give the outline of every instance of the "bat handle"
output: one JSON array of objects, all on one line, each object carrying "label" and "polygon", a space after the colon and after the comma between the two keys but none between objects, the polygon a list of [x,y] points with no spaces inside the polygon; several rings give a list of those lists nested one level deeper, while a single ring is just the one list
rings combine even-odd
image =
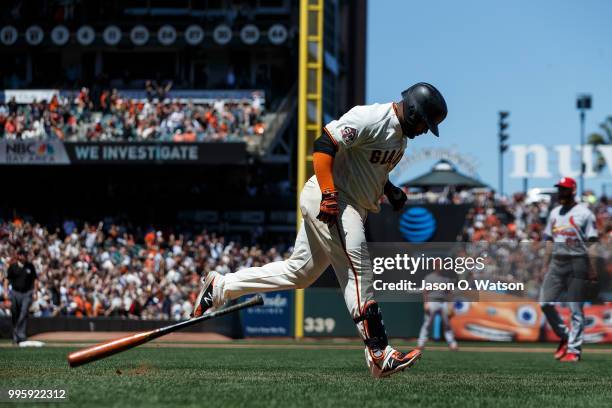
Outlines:
[{"label": "bat handle", "polygon": [[253,303],[250,303],[250,305],[255,306],[263,305],[264,304],[264,300],[262,296],[259,293],[249,300]]}]

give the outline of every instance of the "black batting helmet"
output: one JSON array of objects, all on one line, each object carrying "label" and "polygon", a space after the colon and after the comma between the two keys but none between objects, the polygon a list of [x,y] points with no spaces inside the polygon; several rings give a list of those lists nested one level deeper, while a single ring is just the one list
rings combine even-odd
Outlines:
[{"label": "black batting helmet", "polygon": [[405,116],[411,110],[417,113],[425,122],[430,130],[435,136],[439,137],[438,124],[442,122],[447,116],[447,105],[442,95],[433,85],[424,82],[420,82],[408,88],[401,94],[404,102]]}]

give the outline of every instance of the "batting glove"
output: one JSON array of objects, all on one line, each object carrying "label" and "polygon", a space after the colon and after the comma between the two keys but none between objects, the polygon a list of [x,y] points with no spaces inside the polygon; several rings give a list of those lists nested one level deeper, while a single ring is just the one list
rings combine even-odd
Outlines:
[{"label": "batting glove", "polygon": [[337,191],[333,190],[325,190],[322,194],[322,199],[320,205],[320,212],[316,218],[331,227],[337,223],[337,218],[339,214],[339,208],[337,200]]},{"label": "batting glove", "polygon": [[397,187],[390,184],[386,184],[384,192],[389,202],[393,206],[394,211],[398,211],[402,209],[407,201],[407,197],[403,190]]}]

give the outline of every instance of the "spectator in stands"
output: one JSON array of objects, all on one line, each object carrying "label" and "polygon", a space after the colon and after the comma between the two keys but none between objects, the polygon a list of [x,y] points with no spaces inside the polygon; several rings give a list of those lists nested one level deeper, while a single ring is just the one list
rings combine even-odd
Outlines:
[{"label": "spectator in stands", "polygon": [[164,85],[160,82],[148,80],[145,83],[145,89],[148,101],[151,102],[155,99],[159,101],[165,100],[173,85],[173,81],[169,81]]},{"label": "spectator in stands", "polygon": [[161,86],[154,82],[149,81],[147,85],[147,101],[141,101],[125,98],[116,89],[100,91],[99,111],[95,111],[89,88],[82,88],[75,97],[67,97],[53,96],[50,101],[35,101],[29,104],[18,105],[13,98],[7,105],[0,104],[0,137],[8,139],[40,139],[55,138],[68,141],[117,141],[148,140],[185,142],[206,141],[228,141],[249,140],[252,136],[263,134],[261,98],[256,95],[252,101],[237,102],[229,101],[217,101],[213,104],[173,101],[165,99],[172,83]]},{"label": "spectator in stands", "polygon": [[[214,269],[222,273],[230,273],[240,268],[281,259],[286,253],[273,248],[265,251],[257,247],[245,247],[235,242],[228,242],[222,237],[204,232],[193,235],[164,234],[160,231],[151,230],[141,237],[135,237],[124,225],[83,224],[82,228],[76,228],[67,222],[64,229],[50,230],[39,225],[18,221],[0,224],[0,267],[12,257],[16,243],[28,248],[28,254],[39,273],[40,282],[31,311],[38,316],[53,316],[58,315],[80,317],[108,316],[149,319],[172,318],[181,319],[189,317],[198,288],[199,277],[204,272]],[[5,302],[0,308],[3,314],[11,314]]]}]

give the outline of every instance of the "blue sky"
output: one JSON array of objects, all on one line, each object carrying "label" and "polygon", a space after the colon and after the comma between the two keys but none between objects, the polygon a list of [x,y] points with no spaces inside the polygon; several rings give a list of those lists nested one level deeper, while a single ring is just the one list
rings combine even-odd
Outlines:
[{"label": "blue sky", "polygon": [[[499,110],[510,110],[510,144],[579,144],[579,116],[574,104],[577,94],[587,92],[593,94],[593,109],[587,112],[586,133],[598,130],[598,124],[608,115],[612,115],[612,1],[600,0],[571,1],[567,0],[510,1],[474,0],[451,1],[368,0],[367,74],[367,103],[399,100],[401,91],[415,82],[424,81],[434,84],[445,95],[450,113],[440,128],[441,139],[430,135],[418,138],[410,144],[406,153],[426,147],[455,147],[459,152],[476,158],[480,179],[494,187],[498,187],[497,124]],[[586,187],[600,192],[602,183],[609,183],[608,192],[612,191],[612,176],[604,169],[604,176],[587,180]],[[395,180],[412,178],[428,170],[434,162],[426,162],[414,166]],[[521,191],[522,180],[505,177],[505,191]],[[530,187],[552,186],[554,179],[530,179]],[[553,156],[549,161],[550,172],[557,176],[556,161]],[[506,153],[506,174],[510,174],[512,154]]]}]

